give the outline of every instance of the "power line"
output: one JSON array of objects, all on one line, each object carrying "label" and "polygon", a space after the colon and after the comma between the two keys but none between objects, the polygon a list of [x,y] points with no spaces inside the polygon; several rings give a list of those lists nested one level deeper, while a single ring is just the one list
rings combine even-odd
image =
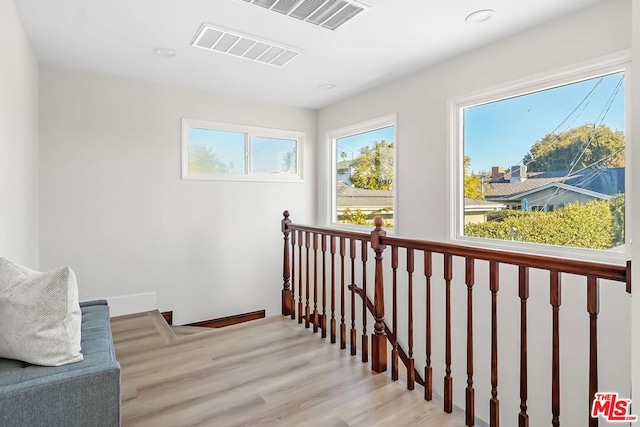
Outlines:
[{"label": "power line", "polygon": [[[611,96],[608,101],[608,105],[604,114],[601,119],[600,124],[602,124],[612,105],[614,100],[618,93],[621,87],[624,80],[624,74],[623,74],[617,84],[613,94]],[[600,117],[599,115],[598,118]],[[597,123],[597,118],[596,121]]]},{"label": "power line", "polygon": [[[604,79],[604,75],[598,79],[598,80],[594,86],[576,106],[556,127],[553,131],[547,135],[552,135],[556,133],[564,123],[566,123],[569,119],[578,109],[584,102],[584,107],[571,123],[573,124],[577,118],[586,108],[590,102],[592,94],[595,94],[595,90],[600,86]],[[556,135],[554,143],[558,141],[562,132]],[[537,158],[532,156],[531,160],[524,165],[528,165]]]}]

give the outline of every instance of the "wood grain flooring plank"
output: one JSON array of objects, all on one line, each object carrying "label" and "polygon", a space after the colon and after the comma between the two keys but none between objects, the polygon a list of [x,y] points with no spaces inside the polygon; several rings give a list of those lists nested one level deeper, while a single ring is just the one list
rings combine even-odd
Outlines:
[{"label": "wood grain flooring plank", "polygon": [[463,426],[458,416],[443,414],[438,402],[425,402],[419,393],[406,390],[400,383],[391,381],[386,375],[373,373],[368,365],[324,339],[285,317],[276,316],[223,328],[171,336],[158,326],[155,312],[111,319],[117,356],[122,368],[122,427],[170,426],[175,427],[200,426],[232,427],[267,426],[289,427],[308,426],[336,427],[357,426],[400,426],[427,425],[435,427]]}]

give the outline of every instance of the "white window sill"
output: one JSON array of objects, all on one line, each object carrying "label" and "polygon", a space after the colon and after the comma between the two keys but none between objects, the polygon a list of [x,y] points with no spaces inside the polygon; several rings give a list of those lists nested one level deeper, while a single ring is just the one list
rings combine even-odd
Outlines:
[{"label": "white window sill", "polygon": [[558,246],[520,242],[460,236],[461,237],[451,239],[449,243],[483,249],[514,252],[524,254],[544,256],[591,262],[605,263],[615,265],[624,266],[631,257],[630,252],[630,243],[625,244],[625,252],[620,252],[609,250],[588,249],[575,247]]}]

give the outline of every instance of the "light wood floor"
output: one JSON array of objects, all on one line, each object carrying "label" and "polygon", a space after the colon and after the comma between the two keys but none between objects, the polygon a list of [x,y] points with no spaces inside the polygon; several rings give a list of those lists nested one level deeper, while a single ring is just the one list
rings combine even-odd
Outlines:
[{"label": "light wood floor", "polygon": [[420,425],[438,427],[463,426],[461,414],[443,414],[441,402],[425,402],[418,392],[411,392],[384,374],[373,374],[369,365],[361,363],[358,356],[349,356],[347,352],[285,317],[277,316],[220,329],[167,327],[158,311],[111,319],[117,357],[122,367],[122,426],[254,426],[411,426]]}]

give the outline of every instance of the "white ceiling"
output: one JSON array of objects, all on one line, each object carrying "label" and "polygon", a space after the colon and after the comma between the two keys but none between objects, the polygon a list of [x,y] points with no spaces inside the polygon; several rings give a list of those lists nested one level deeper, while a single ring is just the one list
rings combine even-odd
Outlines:
[{"label": "white ceiling", "polygon": [[[336,30],[332,31],[238,0],[13,0],[38,59],[42,63],[179,85],[214,92],[302,107],[319,108],[356,93],[485,44],[602,0],[363,0],[370,8]],[[204,22],[301,50],[302,54],[283,68],[276,67],[190,46],[192,39]],[[467,24],[464,19],[470,12],[488,8],[497,10],[495,17],[484,24]],[[176,58],[162,58],[152,52],[157,47],[173,48],[180,52]],[[320,84],[336,84],[333,90],[319,89]]]}]

